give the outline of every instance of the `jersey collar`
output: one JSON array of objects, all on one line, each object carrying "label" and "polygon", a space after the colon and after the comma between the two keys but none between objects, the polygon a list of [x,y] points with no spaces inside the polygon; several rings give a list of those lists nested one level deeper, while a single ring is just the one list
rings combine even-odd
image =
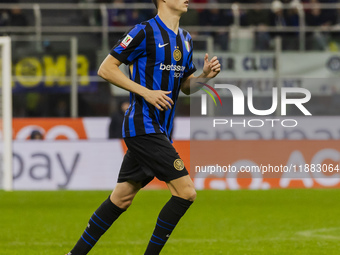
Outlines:
[{"label": "jersey collar", "polygon": [[[162,21],[158,15],[157,16],[156,14],[155,19],[164,29],[168,31],[168,33],[173,34],[171,35],[177,36],[177,34],[172,30],[165,25],[163,21]],[[178,32],[179,34],[179,29]]]}]

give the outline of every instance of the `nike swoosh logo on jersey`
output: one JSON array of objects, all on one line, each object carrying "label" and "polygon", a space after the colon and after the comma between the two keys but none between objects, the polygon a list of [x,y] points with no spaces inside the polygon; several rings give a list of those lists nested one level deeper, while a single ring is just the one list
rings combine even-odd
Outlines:
[{"label": "nike swoosh logo on jersey", "polygon": [[162,48],[169,44],[169,43],[164,44],[162,45],[159,43],[158,47],[161,48]]}]

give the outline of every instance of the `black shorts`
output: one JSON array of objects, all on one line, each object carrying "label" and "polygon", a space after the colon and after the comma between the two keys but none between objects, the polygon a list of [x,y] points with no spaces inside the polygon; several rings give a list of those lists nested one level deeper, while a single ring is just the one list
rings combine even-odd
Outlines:
[{"label": "black shorts", "polygon": [[182,160],[173,146],[164,134],[148,134],[134,137],[124,138],[124,140],[128,148],[127,152],[124,157],[121,167],[118,179],[118,183],[129,181],[133,181],[142,184],[143,188],[146,185],[155,177],[162,181],[168,182],[189,174],[186,169]]}]

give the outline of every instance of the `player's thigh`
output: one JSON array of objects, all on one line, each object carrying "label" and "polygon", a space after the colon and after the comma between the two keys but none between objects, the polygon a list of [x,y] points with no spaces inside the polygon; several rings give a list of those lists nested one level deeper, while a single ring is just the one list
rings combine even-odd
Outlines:
[{"label": "player's thigh", "polygon": [[173,196],[177,196],[187,200],[194,201],[196,197],[196,193],[193,182],[189,175],[188,175],[172,180],[166,183],[169,189]]},{"label": "player's thigh", "polygon": [[123,209],[127,209],[130,205],[131,204],[133,199],[138,192],[141,188],[142,187],[141,183],[138,183],[130,181],[125,181],[127,182],[117,183],[117,184],[110,196],[110,200],[117,206]]}]

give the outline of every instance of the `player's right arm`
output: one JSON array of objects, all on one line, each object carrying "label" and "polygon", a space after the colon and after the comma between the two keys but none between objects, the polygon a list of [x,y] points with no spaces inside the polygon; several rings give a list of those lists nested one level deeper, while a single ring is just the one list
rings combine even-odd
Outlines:
[{"label": "player's right arm", "polygon": [[98,75],[107,81],[121,88],[133,93],[137,94],[141,96],[148,102],[153,105],[158,109],[162,111],[164,110],[171,109],[173,102],[171,98],[166,95],[171,93],[170,91],[154,90],[150,90],[131,80],[127,77],[125,75],[119,68],[122,63],[114,57],[112,55],[108,55],[104,60],[101,65],[98,71]]},{"label": "player's right arm", "polygon": [[170,91],[156,90],[150,90],[131,80],[127,77],[125,75],[118,67],[123,63],[118,60],[114,56],[108,55],[100,66],[98,71],[98,75],[107,81],[121,88],[141,96],[148,102],[156,107],[161,111],[165,110],[170,109],[173,101],[166,95],[171,93]]},{"label": "player's right arm", "polygon": [[99,68],[98,75],[100,76],[109,82],[121,88],[141,96],[148,102],[161,111],[170,109],[173,102],[167,95],[171,92],[158,90],[151,90],[131,80],[122,73],[119,67],[122,63],[129,65],[138,60],[139,57],[146,54],[146,33],[144,30],[145,25],[138,24],[126,33],[117,43],[113,48],[110,53],[105,59]]}]

